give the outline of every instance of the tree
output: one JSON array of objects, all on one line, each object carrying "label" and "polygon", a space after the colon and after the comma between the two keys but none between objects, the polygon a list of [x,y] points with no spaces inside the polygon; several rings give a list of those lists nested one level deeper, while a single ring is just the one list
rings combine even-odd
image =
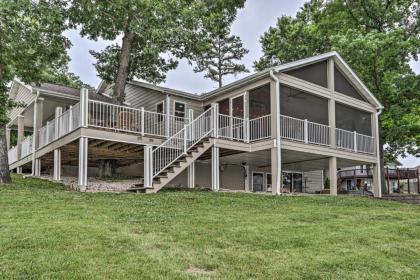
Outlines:
[{"label": "tree", "polygon": [[82,35],[95,40],[101,38],[108,40],[115,40],[122,37],[121,44],[114,44],[108,47],[104,51],[91,53],[97,58],[96,67],[100,77],[106,81],[114,83],[113,96],[120,103],[124,102],[125,96],[125,83],[135,77],[157,84],[165,79],[167,71],[174,69],[177,65],[176,59],[182,57],[188,53],[195,53],[199,35],[203,34],[204,21],[210,19],[216,19],[227,14],[236,13],[236,9],[243,6],[245,0],[209,1],[185,0],[170,0],[166,1],[154,0],[98,1],[81,0],[72,0],[69,10],[74,27],[80,26]]},{"label": "tree", "polygon": [[227,75],[236,74],[248,71],[244,65],[234,62],[241,60],[249,51],[244,48],[240,38],[234,35],[230,35],[230,26],[235,17],[229,17],[220,18],[218,24],[211,24],[207,30],[203,42],[204,45],[202,50],[196,52],[196,54],[192,56],[191,60],[195,61],[196,65],[194,69],[195,73],[206,72],[204,77],[212,80],[218,82],[219,88],[223,86],[223,77]]},{"label": "tree", "polygon": [[10,183],[10,176],[8,168],[8,156],[6,142],[5,127],[8,121],[7,113],[16,104],[7,97],[8,86],[15,76],[19,77],[23,82],[27,83],[40,82],[42,79],[43,70],[49,68],[55,68],[67,62],[68,58],[66,52],[66,48],[70,47],[70,41],[61,34],[66,28],[65,22],[64,3],[58,0],[41,1],[20,0],[22,1],[0,1],[0,120],[0,184]]},{"label": "tree", "polygon": [[84,88],[93,89],[93,87],[92,86],[81,81],[80,77],[74,74],[75,73],[68,72],[68,68],[67,64],[61,64],[58,69],[50,68],[48,68],[43,71],[41,81],[44,82],[66,86],[74,88],[79,88],[77,89]]},{"label": "tree", "polygon": [[380,143],[385,147],[385,159],[389,161],[397,157],[417,153],[420,146],[420,121],[419,117],[420,107],[420,76],[414,74],[409,65],[410,59],[417,59],[420,52],[420,40],[419,36],[420,24],[419,1],[405,0],[400,1],[378,0],[365,1],[361,0],[346,1],[334,0],[330,1],[314,0],[305,4],[294,18],[284,16],[278,19],[277,26],[269,29],[261,38],[263,57],[253,65],[259,70],[272,66],[333,50],[337,51],[346,61],[385,107],[380,117],[381,136]]}]

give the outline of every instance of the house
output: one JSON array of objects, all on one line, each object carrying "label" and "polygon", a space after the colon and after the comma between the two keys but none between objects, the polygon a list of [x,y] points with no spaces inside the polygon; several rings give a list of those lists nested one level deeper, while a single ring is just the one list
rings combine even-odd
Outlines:
[{"label": "house", "polygon": [[9,97],[27,104],[25,108],[16,108],[11,111],[8,132],[10,140],[10,130],[17,130],[17,144],[9,150],[10,169],[20,172],[27,170],[35,177],[50,171],[55,180],[60,180],[63,172],[77,174],[79,187],[85,190],[90,176],[94,176],[98,166],[105,160],[115,160],[118,172],[142,177],[132,190],[155,192],[168,185],[204,186],[216,191],[220,189],[266,192],[277,194],[291,192],[321,192],[326,177],[330,178],[329,193],[337,195],[337,169],[360,165],[372,165],[374,194],[381,197],[380,178],[378,171],[379,156],[378,149],[378,119],[382,106],[339,55],[335,51],[278,66],[256,73],[215,90],[201,94],[193,94],[135,81],[128,83],[126,87],[126,104],[122,106],[114,103],[109,96],[111,87],[103,82],[96,91],[78,90],[48,84],[29,86],[14,80]]}]

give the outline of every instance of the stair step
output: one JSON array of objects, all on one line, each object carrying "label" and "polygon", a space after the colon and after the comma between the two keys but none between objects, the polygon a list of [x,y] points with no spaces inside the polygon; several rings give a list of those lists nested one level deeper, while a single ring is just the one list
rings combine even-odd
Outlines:
[{"label": "stair step", "polygon": [[148,190],[154,189],[151,187],[147,187],[134,185],[134,186],[131,187],[127,189],[127,192],[146,192]]}]

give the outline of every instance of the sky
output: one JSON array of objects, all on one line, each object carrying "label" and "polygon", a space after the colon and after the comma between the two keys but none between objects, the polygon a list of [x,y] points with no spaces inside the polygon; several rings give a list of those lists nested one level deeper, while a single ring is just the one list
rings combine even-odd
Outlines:
[{"label": "sky", "polygon": [[[285,15],[294,16],[303,4],[305,0],[247,0],[244,8],[238,11],[237,17],[232,26],[232,33],[238,36],[242,39],[245,48],[249,49],[249,53],[243,58],[242,63],[252,72],[253,62],[259,59],[262,55],[261,46],[259,40],[261,35],[271,26],[275,25],[278,17]],[[69,70],[79,76],[83,82],[90,84],[95,87],[99,85],[100,81],[93,65],[95,62],[94,58],[90,55],[89,50],[101,50],[113,42],[103,40],[93,41],[86,38],[81,38],[77,30],[66,31],[66,36],[71,40],[73,47],[69,50],[69,54],[72,60],[69,65]],[[193,66],[189,65],[185,60],[181,60],[177,69],[168,72],[166,81],[160,85],[193,93],[200,93],[209,91],[218,87],[216,83],[204,78],[202,73],[193,73]],[[420,158],[409,157],[400,161],[406,166],[412,167],[420,164]],[[227,77],[223,82],[226,84],[249,74],[250,73]],[[420,62],[411,61],[410,65],[416,73],[420,73]]]}]

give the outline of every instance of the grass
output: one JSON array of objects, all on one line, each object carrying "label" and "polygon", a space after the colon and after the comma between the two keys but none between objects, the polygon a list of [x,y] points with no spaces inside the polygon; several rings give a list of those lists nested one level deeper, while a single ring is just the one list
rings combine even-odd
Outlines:
[{"label": "grass", "polygon": [[278,197],[234,193],[190,192],[177,191],[146,195],[98,193],[80,193],[67,190],[62,185],[33,179],[14,178],[14,184],[0,188],[0,279],[194,279],[198,278],[253,279],[418,279],[420,274],[420,206],[348,196],[333,197],[325,196],[291,197]]}]

